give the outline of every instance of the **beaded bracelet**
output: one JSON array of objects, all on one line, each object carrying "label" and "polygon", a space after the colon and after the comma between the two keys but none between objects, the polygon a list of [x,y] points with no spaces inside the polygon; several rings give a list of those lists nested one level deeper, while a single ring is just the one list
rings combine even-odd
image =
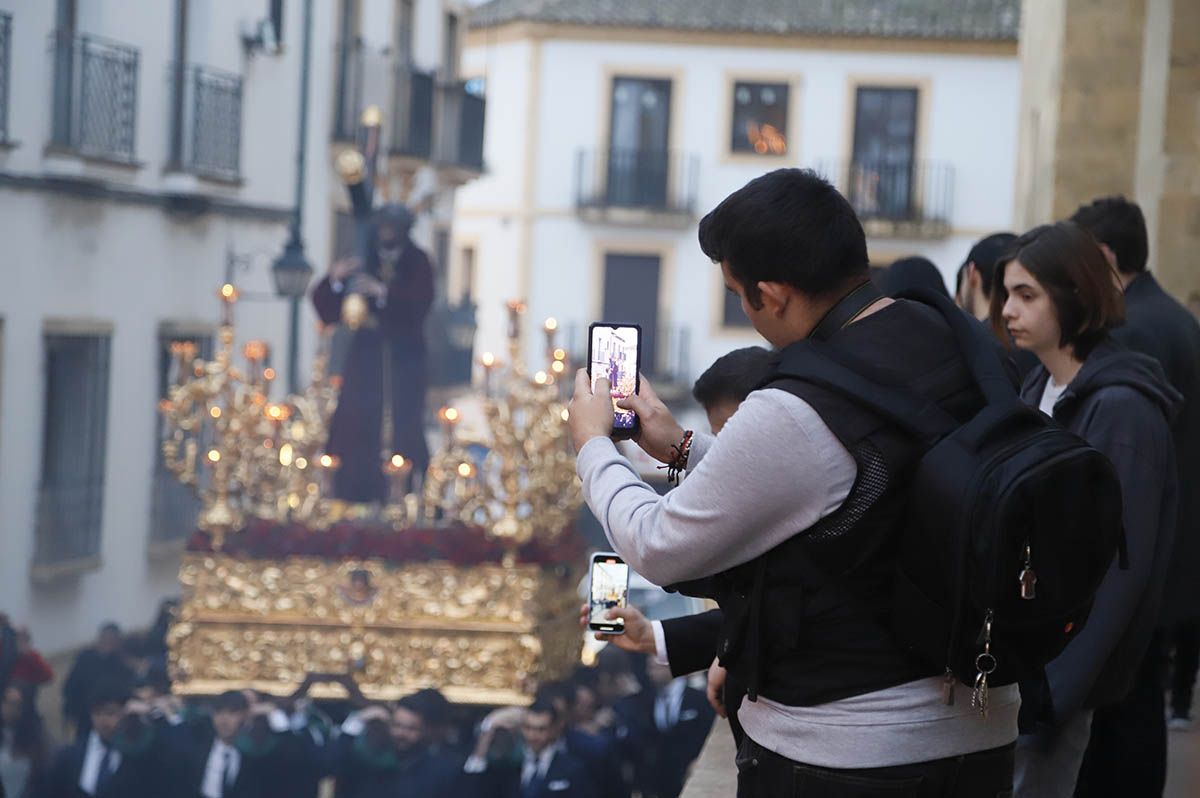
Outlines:
[{"label": "beaded bracelet", "polygon": [[686,470],[694,434],[692,430],[686,430],[680,443],[672,445],[673,457],[667,464],[658,466],[659,470],[666,468],[668,481],[672,486],[678,486],[680,474]]}]

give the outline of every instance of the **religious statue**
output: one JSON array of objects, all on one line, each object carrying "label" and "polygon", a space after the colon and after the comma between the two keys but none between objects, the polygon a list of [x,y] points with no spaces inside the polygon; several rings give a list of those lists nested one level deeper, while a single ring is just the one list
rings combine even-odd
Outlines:
[{"label": "religious statue", "polygon": [[365,232],[361,255],[337,260],[311,294],[317,315],[326,325],[341,321],[344,307],[356,295],[366,301],[367,315],[353,333],[343,371],[340,398],[332,419],[326,451],[342,461],[333,481],[334,498],[356,502],[384,502],[389,490],[382,467],[384,455],[399,454],[412,465],[411,478],[423,475],[430,459],[424,432],[424,414],[427,385],[427,360],[424,324],[434,298],[433,273],[429,257],[409,238],[415,217],[404,205],[387,204],[374,211]]}]

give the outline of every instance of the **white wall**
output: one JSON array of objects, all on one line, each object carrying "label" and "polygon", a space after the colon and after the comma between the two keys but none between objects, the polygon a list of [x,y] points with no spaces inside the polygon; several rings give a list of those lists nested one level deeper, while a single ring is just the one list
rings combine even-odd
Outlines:
[{"label": "white wall", "polygon": [[[105,619],[136,628],[151,622],[160,598],[177,593],[178,558],[149,557],[152,481],[156,452],[157,335],[162,321],[216,323],[220,314],[215,292],[224,278],[226,249],[252,257],[252,269],[234,274],[242,293],[264,297],[241,302],[237,318],[239,343],[258,336],[272,345],[277,369],[284,376],[287,306],[273,296],[269,266],[287,238],[287,220],[265,221],[234,213],[173,214],[153,205],[80,198],[52,189],[17,189],[0,183],[0,272],[4,279],[0,309],[0,610],[31,629],[40,648],[51,653],[86,643]],[[48,319],[96,320],[113,326],[100,568],[42,586],[31,581],[44,402],[42,331]],[[191,2],[188,61],[242,74],[241,186],[201,181],[198,191],[234,202],[285,210],[293,205],[302,29],[302,0],[286,0],[282,54],[245,56],[240,39],[241,22],[266,13],[267,3]],[[78,31],[106,37],[140,49],[135,169],[80,162],[78,174],[123,189],[135,189],[150,197],[168,190],[169,83],[174,5],[166,0],[92,0],[80,4]],[[44,150],[50,138],[53,64],[48,45],[54,23],[54,2],[11,0],[4,9],[13,13],[12,81],[9,114],[12,148],[0,148],[0,176],[29,180],[41,178],[53,167]],[[333,210],[345,204],[345,192],[330,166],[339,147],[331,144],[336,64],[337,2],[314,2],[305,213],[302,228],[309,259],[320,276],[331,254]],[[439,0],[418,0],[416,59],[424,69],[437,68],[441,55],[444,3]],[[364,0],[364,35],[377,49],[391,44],[393,1]],[[302,315],[301,382],[305,382],[315,342],[315,319],[306,301]],[[428,247],[434,224],[450,224],[450,203],[441,201],[416,231]],[[417,179],[450,196],[428,168]]]},{"label": "white wall", "polygon": [[[480,296],[496,304],[489,288],[506,285],[520,291],[520,259],[526,250],[533,257],[529,296],[531,322],[555,314],[563,324],[587,324],[600,305],[597,251],[605,246],[665,244],[671,252],[663,289],[672,293],[660,304],[671,309],[659,322],[690,327],[692,377],[729,348],[759,342],[753,331],[721,329],[718,324],[722,298],[719,271],[702,255],[696,242],[696,220],[683,231],[612,227],[581,222],[573,213],[576,152],[606,147],[610,78],[614,74],[673,78],[670,148],[697,155],[701,163],[697,210],[701,215],[753,177],[778,166],[808,165],[849,157],[853,119],[853,83],[880,80],[890,84],[912,83],[922,88],[918,118],[918,158],[953,164],[955,172],[951,235],[941,240],[869,241],[873,256],[887,259],[921,253],[937,263],[949,286],[974,239],[1012,226],[1019,67],[1016,56],[814,50],[796,50],[546,39],[540,43],[540,58],[530,59],[530,41],[472,45],[463,56],[466,71],[486,76],[489,100],[486,134],[489,174],[459,193],[456,237],[475,245]],[[789,155],[781,159],[735,160],[728,158],[730,80],[769,77],[790,82]],[[533,165],[526,165],[530,70],[537,67],[538,113]],[[503,330],[499,309],[481,325],[476,349],[498,349]],[[527,213],[533,218],[529,244],[523,248],[520,219]],[[523,202],[524,174],[534,174],[532,203]],[[541,337],[533,335],[526,352],[538,353]]]}]

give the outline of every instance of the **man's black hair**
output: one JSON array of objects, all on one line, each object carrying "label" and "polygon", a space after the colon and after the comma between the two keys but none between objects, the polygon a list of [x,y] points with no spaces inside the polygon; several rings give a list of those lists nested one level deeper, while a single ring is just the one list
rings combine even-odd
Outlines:
[{"label": "man's black hair", "polygon": [[546,698],[536,698],[528,708],[527,712],[534,714],[550,714],[552,724],[556,722],[561,718],[558,709],[554,706],[553,702]]},{"label": "man's black hair", "polygon": [[535,701],[543,700],[553,703],[559,700],[563,701],[568,709],[574,706],[575,700],[575,693],[573,687],[565,681],[552,681],[540,684],[535,693]]},{"label": "man's black hair", "polygon": [[245,711],[249,709],[249,703],[246,697],[241,691],[235,690],[230,690],[218,696],[214,701],[212,708],[214,712],[220,711],[235,712]]},{"label": "man's black hair", "polygon": [[1008,254],[1017,239],[1015,234],[1008,232],[999,232],[988,235],[977,242],[970,251],[964,264],[974,263],[980,278],[980,288],[985,298],[990,298],[992,291],[997,262]]},{"label": "man's black hair", "polygon": [[104,623],[100,626],[99,633],[102,635],[110,632],[119,635],[121,634],[121,629],[117,623],[109,621]]},{"label": "man's black hair", "polygon": [[792,168],[775,170],[753,180],[729,196],[700,221],[699,240],[702,251],[714,262],[727,264],[733,278],[742,286],[747,300],[754,309],[762,306],[758,283],[763,281],[787,284],[808,295],[821,298],[845,288],[855,278],[867,279],[869,262],[864,231],[851,205],[829,182],[812,171]]},{"label": "man's black hair", "polygon": [[130,686],[125,680],[115,679],[104,679],[97,683],[88,694],[88,710],[93,711],[105,705],[118,705],[123,707],[131,698]]},{"label": "man's black hair", "polygon": [[759,346],[751,346],[734,350],[721,356],[704,371],[693,385],[692,396],[706,409],[721,401],[734,401],[739,403],[758,387],[769,374],[771,351]]},{"label": "man's black hair", "polygon": [[433,725],[439,725],[449,721],[452,710],[452,706],[441,692],[433,688],[425,688],[402,699],[397,706],[406,708],[421,716],[424,721]]},{"label": "man's black hair", "polygon": [[403,709],[413,713],[421,719],[423,723],[428,723],[430,719],[429,715],[431,708],[429,703],[423,700],[416,694],[404,696],[395,703],[395,709]]},{"label": "man's black hair", "polygon": [[1097,199],[1077,209],[1070,219],[1091,234],[1098,242],[1107,246],[1115,255],[1119,271],[1129,274],[1142,272],[1146,269],[1149,248],[1147,227],[1140,207],[1121,196],[1111,196]]},{"label": "man's black hair", "polygon": [[932,290],[949,299],[949,294],[941,273],[933,262],[923,256],[911,256],[899,259],[892,263],[883,277],[876,285],[888,296],[895,297],[904,292],[913,289],[923,289]]}]

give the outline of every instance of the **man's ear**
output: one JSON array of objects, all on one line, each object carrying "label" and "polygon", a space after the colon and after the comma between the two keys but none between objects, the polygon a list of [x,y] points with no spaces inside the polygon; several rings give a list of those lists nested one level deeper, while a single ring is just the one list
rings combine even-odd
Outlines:
[{"label": "man's ear", "polygon": [[784,283],[761,281],[757,283],[765,310],[776,316],[782,316],[788,305],[791,295],[791,290]]},{"label": "man's ear", "polygon": [[1102,242],[1098,242],[1100,248],[1111,268],[1112,268],[1119,274],[1121,271],[1116,255],[1112,249],[1106,244]]},{"label": "man's ear", "polygon": [[977,267],[973,261],[969,261],[967,267],[966,278],[968,286],[981,286],[981,276]]}]

